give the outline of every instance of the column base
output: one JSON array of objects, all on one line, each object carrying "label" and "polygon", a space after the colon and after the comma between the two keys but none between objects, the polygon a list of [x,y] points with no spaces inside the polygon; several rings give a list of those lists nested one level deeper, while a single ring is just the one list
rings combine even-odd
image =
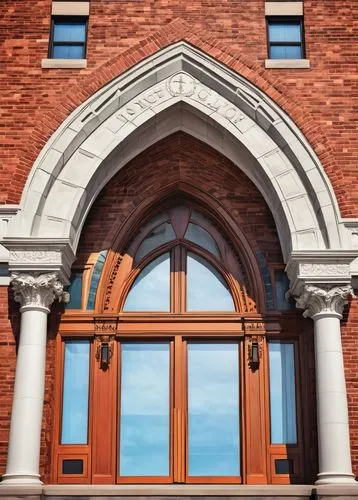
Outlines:
[{"label": "column base", "polygon": [[26,484],[42,485],[43,484],[41,480],[40,479],[40,475],[34,474],[28,474],[24,473],[24,474],[19,473],[17,474],[5,474],[2,476],[2,480],[0,483],[0,489],[2,485],[7,486],[7,485]]},{"label": "column base", "polygon": [[358,483],[356,482],[354,474],[350,473],[320,473],[316,482],[314,483],[317,485],[333,485],[338,484],[345,485],[343,484],[352,485],[358,485]]}]

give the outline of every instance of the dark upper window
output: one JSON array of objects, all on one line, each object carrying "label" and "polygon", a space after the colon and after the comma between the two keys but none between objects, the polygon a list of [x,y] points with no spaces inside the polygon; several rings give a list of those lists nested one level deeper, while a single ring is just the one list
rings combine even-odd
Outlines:
[{"label": "dark upper window", "polygon": [[61,16],[52,18],[52,28],[49,53],[49,58],[74,59],[84,59],[86,55],[87,17],[77,17]]},{"label": "dark upper window", "polygon": [[268,47],[269,59],[300,59],[304,58],[303,22],[301,16],[296,18],[268,18],[267,21]]}]

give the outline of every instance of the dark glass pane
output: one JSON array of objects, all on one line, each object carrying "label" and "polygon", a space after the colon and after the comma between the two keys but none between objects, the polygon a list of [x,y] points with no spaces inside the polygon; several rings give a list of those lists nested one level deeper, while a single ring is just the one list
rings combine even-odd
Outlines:
[{"label": "dark glass pane", "polygon": [[68,460],[64,459],[62,463],[62,473],[65,474],[83,474],[83,460]]},{"label": "dark glass pane", "polygon": [[295,375],[294,356],[294,343],[282,343],[278,341],[271,341],[269,344],[269,366],[270,388],[270,410],[271,432],[271,444],[297,444],[296,415]]},{"label": "dark glass pane", "polygon": [[269,38],[270,42],[301,42],[301,27],[300,22],[295,23],[275,22],[269,22]]},{"label": "dark glass pane", "polygon": [[219,272],[204,259],[191,253],[188,253],[187,260],[187,311],[235,311],[233,300],[227,284]]},{"label": "dark glass pane", "polygon": [[68,288],[68,291],[70,295],[70,302],[64,305],[66,309],[81,309],[82,297],[82,283],[83,277],[82,273],[76,273],[71,276],[70,284]]},{"label": "dark glass pane", "polygon": [[153,261],[144,268],[134,282],[125,302],[123,310],[126,312],[137,311],[157,311],[170,312],[170,253],[165,253]]},{"label": "dark glass pane", "polygon": [[293,461],[289,459],[276,459],[275,462],[275,473],[278,474],[292,474],[293,472]]},{"label": "dark glass pane", "polygon": [[170,223],[167,222],[160,225],[154,229],[148,234],[139,247],[136,253],[135,260],[138,263],[144,256],[148,254],[157,247],[163,244],[176,239],[176,236],[172,227]]},{"label": "dark glass pane", "polygon": [[86,36],[86,25],[85,21],[71,22],[67,22],[55,21],[54,23],[53,42],[85,42]]},{"label": "dark glass pane", "polygon": [[65,347],[64,378],[62,422],[61,444],[86,444],[88,432],[88,404],[89,382],[89,362],[90,344],[88,340],[74,340],[65,342]]},{"label": "dark glass pane", "polygon": [[216,243],[212,236],[206,230],[199,226],[193,223],[189,223],[187,230],[185,234],[185,239],[186,239],[202,247],[217,257],[220,257],[220,253]]},{"label": "dark glass pane", "polygon": [[84,50],[84,46],[75,46],[59,45],[55,45],[53,48],[52,58],[63,59],[82,59],[85,57]]},{"label": "dark glass pane", "polygon": [[94,309],[96,294],[103,267],[107,254],[107,250],[101,251],[99,255],[96,263],[93,270],[88,298],[87,306],[87,310],[91,310]]},{"label": "dark glass pane", "polygon": [[278,269],[275,273],[276,297],[276,308],[281,310],[285,310],[294,308],[295,306],[286,299],[286,295],[289,289],[290,283],[286,273]]},{"label": "dark glass pane", "polygon": [[169,342],[161,343],[121,343],[121,392],[120,425],[120,476],[169,476],[170,420],[170,346]]},{"label": "dark glass pane", "polygon": [[239,393],[239,345],[232,343],[188,343],[188,440],[189,476],[240,476]]},{"label": "dark glass pane", "polygon": [[299,59],[302,57],[301,52],[301,47],[299,46],[271,46],[270,53],[270,58],[273,59]]}]

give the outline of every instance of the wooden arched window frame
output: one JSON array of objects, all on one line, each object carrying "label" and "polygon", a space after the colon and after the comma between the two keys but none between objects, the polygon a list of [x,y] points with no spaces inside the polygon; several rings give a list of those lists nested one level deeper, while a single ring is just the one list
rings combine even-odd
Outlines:
[{"label": "wooden arched window frame", "polygon": [[[245,483],[250,484],[287,483],[298,481],[302,474],[302,435],[301,420],[297,417],[295,442],[270,444],[269,357],[269,345],[265,339],[265,325],[263,316],[252,307],[258,297],[252,297],[248,285],[248,271],[224,231],[206,215],[198,214],[196,224],[209,233],[219,250],[216,254],[196,243],[185,238],[192,211],[199,208],[169,207],[156,216],[148,218],[114,261],[104,267],[95,310],[85,313],[70,312],[63,317],[58,338],[59,361],[56,424],[57,433],[54,448],[54,482],[70,483]],[[191,351],[205,346],[217,351],[234,351],[236,377],[231,383],[237,394],[237,442],[238,464],[233,465],[230,473],[194,474],[191,465],[190,395]],[[144,349],[158,345],[165,346],[167,359],[168,435],[168,467],[165,474],[127,474],[122,465],[123,408],[127,403],[123,382],[128,365],[125,356],[133,345]],[[89,374],[88,392],[87,441],[79,443],[63,442],[63,418],[66,383],[65,377],[66,349],[74,339],[88,339],[90,348],[88,352]],[[230,291],[234,305],[232,311],[202,310],[188,311],[186,305],[186,256],[189,252],[206,261],[220,275]],[[147,266],[165,253],[170,254],[170,308],[166,311],[125,311],[125,304],[136,280]],[[175,238],[162,242],[140,257],[136,257],[143,242],[164,220],[174,225]],[[289,342],[298,368],[298,348],[297,337],[278,334],[274,342]],[[64,464],[82,460],[83,467],[72,474],[66,473]],[[101,349],[104,345],[110,354],[110,360],[105,369],[101,363]],[[260,360],[256,367],[249,361],[255,343]],[[301,414],[300,399],[296,397],[297,415]],[[295,370],[293,383],[298,394]],[[280,463],[281,471],[277,469],[276,463]],[[206,369],[216,365],[214,361]],[[143,394],[138,400],[146,400]],[[157,392],[153,384],[152,391]]]},{"label": "wooden arched window frame", "polygon": [[[169,251],[171,255],[171,307],[169,312],[179,314],[189,313],[186,308],[185,286],[186,272],[186,254],[191,252],[208,262],[219,274],[227,284],[235,305],[233,312],[242,312],[254,307],[256,299],[248,288],[248,281],[246,269],[235,251],[223,234],[208,217],[203,215],[195,208],[186,210],[185,205],[179,205],[160,213],[144,224],[121,257],[120,269],[117,276],[116,283],[111,290],[112,296],[112,308],[123,313],[123,305],[130,288],[141,271],[152,261],[161,254]],[[175,236],[172,240],[158,245],[140,259],[137,259],[138,250],[151,232],[165,223],[170,224],[173,228]],[[209,249],[186,237],[188,230],[194,226],[200,229],[210,237],[217,250],[216,255]],[[215,307],[211,310],[215,313]]]}]

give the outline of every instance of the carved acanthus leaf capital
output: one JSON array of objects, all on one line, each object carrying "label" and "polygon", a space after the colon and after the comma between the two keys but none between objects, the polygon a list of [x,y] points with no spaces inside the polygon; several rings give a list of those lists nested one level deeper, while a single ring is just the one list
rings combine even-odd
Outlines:
[{"label": "carved acanthus leaf capital", "polygon": [[22,307],[39,307],[48,309],[56,299],[66,302],[68,299],[68,293],[63,291],[63,285],[60,280],[57,273],[51,273],[41,274],[35,273],[31,274],[27,273],[17,273],[13,272],[11,277],[11,281],[14,292],[14,299],[21,304]]},{"label": "carved acanthus leaf capital", "polygon": [[333,286],[328,284],[322,284],[319,286],[309,285],[305,285],[300,297],[295,297],[296,303],[296,307],[305,310],[303,314],[304,317],[313,317],[317,314],[322,313],[334,313],[342,316],[344,306],[347,302],[349,295],[354,296],[352,285]]}]

